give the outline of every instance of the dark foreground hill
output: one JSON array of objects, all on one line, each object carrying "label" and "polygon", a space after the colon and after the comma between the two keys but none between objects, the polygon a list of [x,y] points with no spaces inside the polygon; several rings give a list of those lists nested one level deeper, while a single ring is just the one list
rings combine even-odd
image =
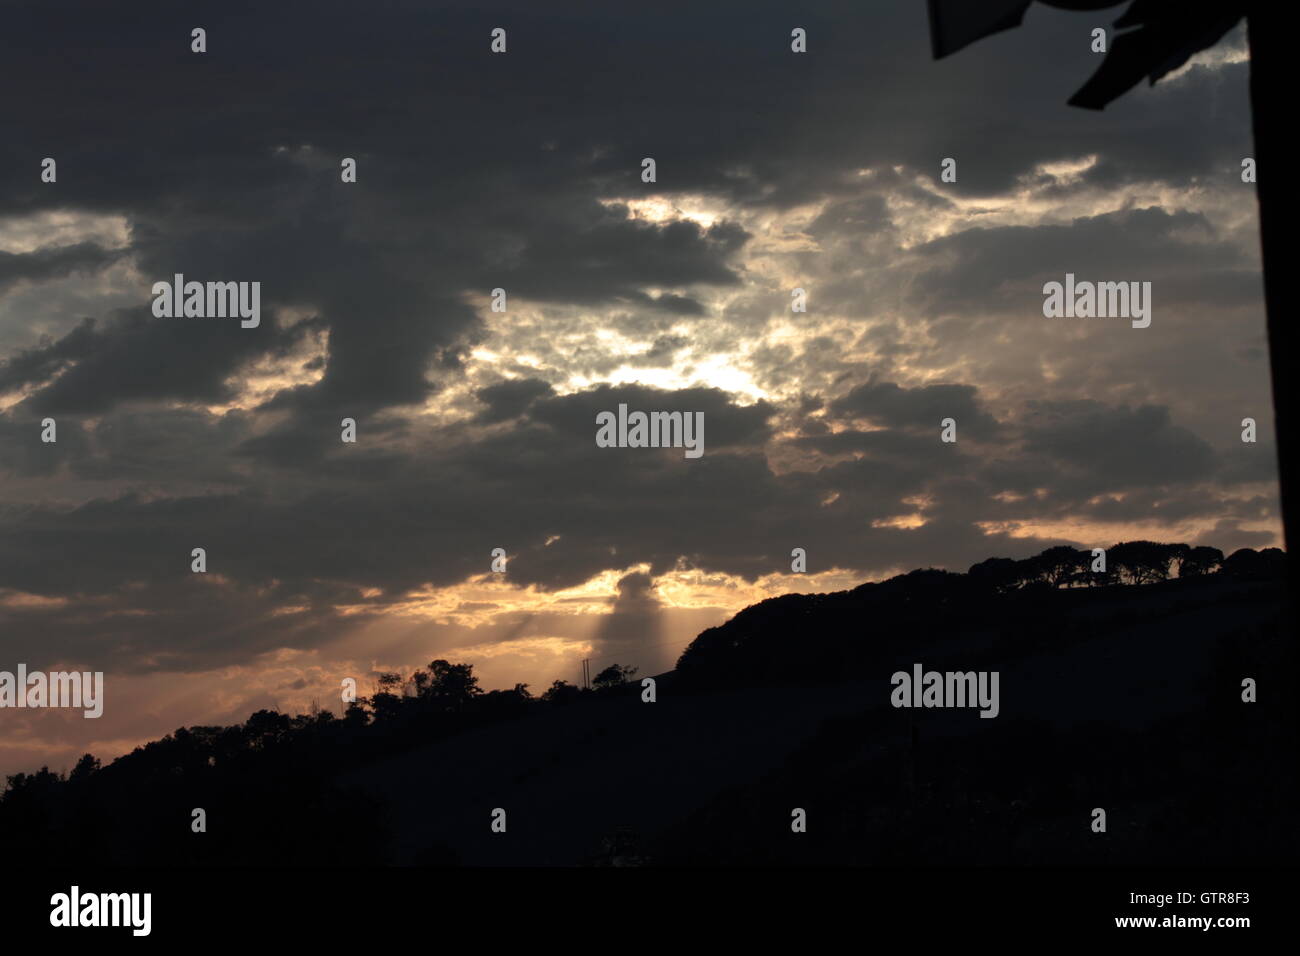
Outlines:
[{"label": "dark foreground hill", "polygon": [[[0,806],[0,836],[14,852],[40,849],[41,858],[132,863],[259,863],[497,865],[1003,863],[1252,863],[1284,861],[1297,851],[1293,636],[1280,552],[1240,553],[1201,569],[1184,548],[1182,574],[1144,576],[1143,563],[1165,560],[1139,548],[1114,579],[1080,579],[1078,552],[1009,563],[984,562],[965,575],[927,570],[832,595],[793,595],[762,602],[698,637],[645,703],[642,683],[615,672],[598,692],[558,683],[539,698],[522,689],[480,693],[469,667],[440,661],[404,682],[395,674],[342,719],[259,713],[237,728],[188,728],[99,769],[90,757],[65,779],[47,772],[13,778]],[[892,674],[923,671],[998,672],[997,717],[981,719],[978,708],[898,708]],[[190,832],[194,807],[206,808],[208,833]],[[806,815],[806,833],[791,830],[796,809]],[[1256,701],[1243,700],[1245,680],[1256,681]],[[1095,831],[1096,809],[1105,810],[1105,832]]]}]

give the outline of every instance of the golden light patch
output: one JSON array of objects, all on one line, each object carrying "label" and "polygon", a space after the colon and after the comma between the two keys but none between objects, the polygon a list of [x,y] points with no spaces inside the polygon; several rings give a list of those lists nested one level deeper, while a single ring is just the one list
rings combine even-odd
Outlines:
[{"label": "golden light patch", "polygon": [[889,528],[901,530],[912,530],[922,527],[927,523],[925,517],[919,514],[895,516],[881,519],[874,519],[871,523],[872,528]]},{"label": "golden light patch", "polygon": [[11,589],[0,589],[0,607],[18,610],[28,609],[32,610],[49,609],[66,606],[69,602],[67,598],[59,597],[47,597]]},{"label": "golden light patch", "polygon": [[608,198],[597,200],[607,208],[621,206],[627,207],[629,219],[652,223],[657,225],[682,220],[694,222],[704,229],[710,228],[721,218],[726,205],[714,197],[703,195],[674,194],[670,196],[659,196],[647,198]]},{"label": "golden light patch", "polygon": [[[515,613],[538,613],[543,611],[565,615],[600,614],[607,612],[610,601],[617,593],[617,581],[631,570],[648,570],[648,564],[634,568],[606,570],[577,586],[552,592],[543,592],[532,586],[520,587],[489,572],[459,584],[442,588],[426,587],[408,592],[396,601],[383,607],[384,615],[476,628],[490,624],[500,615]],[[334,608],[340,614],[374,613],[376,608],[369,605],[344,605]]]},{"label": "golden light patch", "polygon": [[[1167,542],[1191,542],[1213,538],[1218,519],[1193,519],[1173,524],[1150,521],[1120,522],[1100,522],[1081,519],[1066,518],[1058,520],[988,521],[975,523],[985,535],[1005,535],[1013,538],[1046,539],[1058,539],[1068,541],[1081,548],[1106,547],[1121,541],[1134,540],[1149,540]],[[1280,529],[1267,522],[1239,526],[1240,530],[1250,532],[1267,532],[1273,536],[1272,546],[1280,546]]]},{"label": "golden light patch", "polygon": [[311,605],[302,604],[300,605],[289,605],[280,607],[272,610],[270,617],[278,617],[305,613],[311,610]]},{"label": "golden light patch", "polygon": [[582,653],[587,654],[593,651],[592,641],[561,637],[531,637],[508,641],[469,645],[453,648],[449,652],[457,658],[474,658],[489,659],[514,656],[527,657],[552,656],[559,657]]},{"label": "golden light patch", "polygon": [[55,248],[91,242],[105,249],[119,249],[128,246],[130,226],[125,215],[49,210],[26,215],[0,217],[0,252],[21,255],[44,249]]},{"label": "golden light patch", "polygon": [[220,416],[232,410],[249,410],[263,404],[277,393],[290,388],[315,384],[324,378],[329,346],[329,333],[327,328],[318,328],[307,333],[293,350],[283,356],[261,353],[226,379],[222,385],[238,392],[232,400],[224,404],[204,406],[208,412]]}]

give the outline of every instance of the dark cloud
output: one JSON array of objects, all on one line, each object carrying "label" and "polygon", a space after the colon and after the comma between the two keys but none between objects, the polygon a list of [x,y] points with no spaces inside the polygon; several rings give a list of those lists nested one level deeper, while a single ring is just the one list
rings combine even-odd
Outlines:
[{"label": "dark cloud", "polygon": [[603,411],[616,412],[620,404],[627,405],[629,411],[676,411],[704,415],[706,448],[712,449],[738,446],[761,447],[771,435],[767,422],[775,410],[766,401],[747,406],[738,406],[720,389],[697,388],[668,391],[642,386],[620,386],[603,385],[582,392],[535,402],[531,417],[567,435],[594,443],[596,416]]},{"label": "dark cloud", "polygon": [[937,264],[922,274],[914,286],[918,303],[928,310],[955,312],[1007,308],[1041,316],[1044,281],[1064,281],[1065,273],[1074,273],[1077,281],[1152,281],[1152,297],[1162,310],[1178,303],[1197,302],[1209,296],[1236,304],[1259,300],[1258,273],[1243,273],[1244,256],[1237,244],[1217,235],[1202,214],[1149,207],[1075,219],[1071,224],[973,228],[930,242],[916,252],[919,256]]},{"label": "dark cloud", "polygon": [[831,413],[839,417],[863,419],[895,428],[928,430],[938,434],[943,419],[952,418],[956,421],[959,434],[980,438],[990,437],[996,430],[996,421],[976,404],[976,388],[968,385],[931,385],[908,389],[891,382],[873,382],[858,386],[831,404]]},{"label": "dark cloud", "polygon": [[[44,600],[0,605],[0,625],[19,660],[49,653],[136,670],[186,670],[246,661],[266,650],[326,647],[423,586],[453,586],[486,574],[492,547],[511,553],[507,581],[546,592],[626,569],[599,643],[620,652],[665,632],[670,618],[653,581],[679,566],[755,579],[787,570],[792,546],[808,548],[810,572],[839,566],[865,575],[934,564],[960,569],[993,553],[1020,557],[1056,540],[990,530],[990,524],[1074,519],[1216,523],[1217,546],[1263,540],[1249,526],[1276,520],[1270,444],[1243,446],[1233,432],[1261,392],[1257,257],[1213,212],[1141,202],[1073,218],[916,233],[971,201],[1005,201],[1023,189],[1048,206],[1139,185],[1220,198],[1250,150],[1243,63],[1199,69],[1091,115],[1062,105],[1096,66],[1086,40],[1094,18],[1037,9],[1024,27],[932,63],[923,3],[829,3],[794,12],[787,4],[385,3],[357,9],[302,3],[136,4],[129,29],[108,6],[59,0],[8,12],[0,80],[24,95],[9,97],[0,166],[0,200],[11,231],[39,213],[120,217],[128,242],[120,250],[85,241],[0,255],[0,296],[17,304],[0,331],[0,457],[7,489],[0,511],[0,585]],[[1005,316],[1039,312],[1042,282],[1071,270],[1081,278],[1154,280],[1160,309],[1150,339],[1041,347]],[[193,279],[261,281],[263,324],[153,318],[149,285],[178,271]],[[618,407],[704,413],[706,453],[595,447],[595,415]],[[57,315],[35,335],[21,293],[69,279],[90,282],[127,263],[141,283],[136,301]],[[790,300],[754,263],[777,255],[810,286],[810,313],[779,343],[759,338]],[[751,402],[683,352],[702,344],[732,356],[772,398]],[[635,200],[697,195],[721,211],[712,223],[638,218]],[[319,373],[255,402],[246,385],[257,366]],[[497,323],[517,352],[475,378],[473,353]],[[802,227],[760,243],[756,222],[821,202]],[[680,388],[611,382],[622,368],[681,371]],[[497,639],[563,625],[525,614]],[[1099,159],[1073,179],[1042,167],[1091,155]],[[488,53],[489,30],[507,25],[510,53]],[[1043,363],[1066,385],[1009,375]],[[59,417],[59,443],[40,443],[39,419]],[[852,320],[852,350],[820,318]],[[810,54],[789,53],[793,25],[808,29]],[[189,30],[208,29],[209,53],[189,53]],[[191,574],[189,552],[207,548],[210,575]],[[39,160],[58,158],[58,183],[39,183]],[[358,183],[339,182],[341,158],[358,158]],[[341,418],[358,420],[358,444],[339,442]],[[958,420],[958,444],[938,441],[942,418]],[[957,158],[958,182],[937,181],[942,158]],[[505,317],[486,306],[495,287],[510,297]],[[658,183],[640,181],[643,157],[657,159]],[[631,339],[601,352],[582,336]],[[1236,325],[1203,323],[1201,309],[1217,309]]]},{"label": "dark cloud", "polygon": [[504,421],[522,415],[534,401],[544,396],[553,394],[553,389],[549,384],[535,379],[521,379],[501,383],[481,389],[476,393],[476,397],[488,407],[480,416],[480,420],[489,423]]},{"label": "dark cloud", "polygon": [[19,354],[0,366],[0,391],[49,382],[24,403],[32,414],[95,413],[129,400],[177,400],[218,403],[231,399],[235,392],[225,381],[240,365],[256,357],[283,355],[308,328],[300,325],[287,332],[265,317],[257,328],[242,329],[238,319],[154,319],[127,312],[101,324],[89,318],[59,340]]},{"label": "dark cloud", "polygon": [[117,250],[107,250],[93,242],[80,242],[73,245],[41,249],[26,254],[16,254],[0,251],[0,292],[20,281],[37,282],[66,276],[75,272],[96,272],[119,260],[123,254]]},{"label": "dark cloud", "polygon": [[1210,476],[1216,466],[1216,455],[1205,441],[1170,421],[1168,409],[1150,406],[1109,408],[1096,401],[1084,400],[1066,403],[1044,403],[1033,409],[1026,426],[1026,450],[1045,455],[1067,468],[1079,472],[1100,489],[1126,490],[1134,485],[1167,484],[1202,480]]}]

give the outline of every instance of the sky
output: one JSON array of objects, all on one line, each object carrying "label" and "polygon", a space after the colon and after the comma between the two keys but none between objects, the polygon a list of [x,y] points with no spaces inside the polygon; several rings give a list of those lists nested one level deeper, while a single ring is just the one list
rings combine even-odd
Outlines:
[{"label": "sky", "polygon": [[[1251,146],[1244,30],[1152,87],[1143,84],[1100,113],[1064,105],[1101,62],[1090,37],[1125,9],[1066,14],[1035,3],[1022,26],[933,62],[923,2],[483,3],[103,3],[52,0],[8,6],[0,47],[4,126],[0,147],[0,669],[104,671],[104,716],[59,710],[0,710],[0,773],[69,768],[84,751],[106,760],[185,725],[237,723],[259,708],[341,710],[340,683],[447,659],[472,663],[485,688],[579,680],[582,659],[663,672],[697,633],[774,594],[837,590],[923,566],[961,571],[989,556],[1023,557],[1060,543],[1089,548],[1137,538],[1256,549],[1281,543],[1254,186],[1240,180]],[[1151,282],[1152,321],[1044,317],[1044,284],[1070,273],[1080,280]],[[261,282],[261,320],[155,317],[151,286],[178,273],[191,280]],[[704,450],[596,447],[596,415],[619,408],[704,413]],[[1258,421],[1258,442],[1241,441],[1242,418]],[[806,549],[807,572],[791,572],[792,549]],[[207,572],[190,571],[194,547],[206,549]],[[193,27],[206,29],[207,52],[191,51]],[[807,53],[791,51],[792,29],[806,30]],[[495,27],[506,29],[506,53],[490,51]],[[341,441],[342,419],[356,420],[356,443]],[[951,417],[958,440],[941,442],[940,420]],[[56,159],[56,182],[41,181],[43,158]],[[41,441],[43,419],[56,420],[57,442]],[[356,160],[356,182],[341,181],[343,159]],[[507,552],[506,572],[491,571],[493,549]]]}]

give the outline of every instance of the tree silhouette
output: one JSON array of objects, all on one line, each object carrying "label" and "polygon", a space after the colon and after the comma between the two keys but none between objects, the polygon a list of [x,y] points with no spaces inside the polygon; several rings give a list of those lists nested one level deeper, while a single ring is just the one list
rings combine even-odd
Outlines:
[{"label": "tree silhouette", "polygon": [[1191,547],[1182,563],[1180,570],[1180,575],[1195,576],[1213,573],[1223,564],[1224,558],[1223,552],[1216,548],[1205,546]]},{"label": "tree silhouette", "polygon": [[637,668],[621,666],[613,663],[592,678],[592,687],[597,690],[604,690],[624,684],[637,672]]},{"label": "tree silhouette", "polygon": [[366,726],[370,720],[370,716],[365,707],[362,701],[351,701],[345,711],[343,719],[343,723],[351,728],[357,728]]},{"label": "tree silhouette", "polygon": [[88,753],[81,757],[68,776],[68,783],[79,783],[87,779],[94,773],[100,769],[100,761]]},{"label": "tree silhouette", "polygon": [[399,692],[403,683],[400,673],[387,672],[379,675],[377,682],[379,687],[370,700],[371,708],[377,721],[385,721],[395,719],[401,711],[402,698]]},{"label": "tree silhouette", "polygon": [[541,696],[541,700],[549,704],[556,704],[561,705],[569,703],[581,696],[583,692],[579,687],[563,680],[556,679],[552,684]]},{"label": "tree silhouette", "polygon": [[1087,569],[1089,554],[1069,546],[1060,546],[1046,549],[1034,561],[1039,579],[1044,581],[1054,587],[1073,581],[1080,572]]},{"label": "tree silhouette", "polygon": [[992,557],[973,565],[968,572],[970,579],[992,590],[999,591],[1015,588],[1021,585],[1021,563],[1013,559]]},{"label": "tree silhouette", "polygon": [[1114,545],[1108,552],[1108,562],[1116,568],[1127,583],[1139,585],[1157,583],[1168,579],[1172,572],[1174,563],[1184,551],[1186,545],[1170,545],[1147,541],[1132,541]]},{"label": "tree silhouette", "polygon": [[475,697],[484,693],[478,686],[478,678],[473,675],[473,666],[466,664],[452,664],[445,660],[439,659],[430,663],[428,667],[429,680],[422,689],[421,697],[434,705],[436,709],[454,711],[463,708]]},{"label": "tree silhouette", "polygon": [[1285,560],[1285,555],[1279,549],[1271,548],[1258,551],[1248,548],[1243,548],[1234,552],[1224,560],[1221,570],[1226,576],[1254,579],[1263,579],[1275,576],[1281,566],[1293,563]]}]

